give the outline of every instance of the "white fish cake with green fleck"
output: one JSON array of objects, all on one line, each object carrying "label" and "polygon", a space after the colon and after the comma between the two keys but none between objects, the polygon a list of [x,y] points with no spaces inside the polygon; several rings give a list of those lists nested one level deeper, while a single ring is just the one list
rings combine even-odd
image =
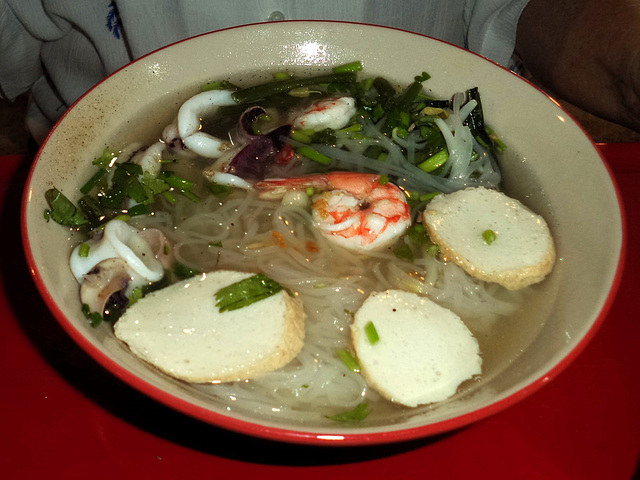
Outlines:
[{"label": "white fish cake with green fleck", "polygon": [[[401,290],[390,290],[371,294],[356,313],[351,328],[352,341],[363,374],[369,384],[384,397],[396,403],[411,407],[441,401],[455,394],[461,383],[481,373],[482,362],[477,341],[458,315],[424,297]],[[371,328],[376,332],[377,340],[371,340]]]},{"label": "white fish cake with green fleck", "polygon": [[301,302],[283,290],[264,299],[235,310],[220,312],[216,304],[216,293],[222,288],[253,276],[250,272],[217,271],[190,278],[149,294],[128,308],[114,326],[115,336],[126,343],[134,354],[171,376],[193,383],[216,383],[249,379],[284,366],[298,354],[303,345],[305,316]]},{"label": "white fish cake with green fleck", "polygon": [[549,228],[543,217],[532,212],[520,202],[498,191],[480,187],[435,196],[428,204],[423,214],[423,222],[433,242],[438,245],[444,258],[459,264],[468,274],[485,281],[497,283],[511,290],[520,289],[541,281],[550,273],[554,266],[556,254],[553,238]]}]

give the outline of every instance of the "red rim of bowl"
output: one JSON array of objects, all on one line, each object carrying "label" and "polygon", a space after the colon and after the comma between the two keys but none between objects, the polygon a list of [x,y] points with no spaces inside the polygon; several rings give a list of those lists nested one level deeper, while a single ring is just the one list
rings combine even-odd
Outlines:
[{"label": "red rim of bowl", "polygon": [[28,232],[26,218],[30,195],[30,187],[40,154],[51,134],[71,109],[95,88],[132,63],[138,62],[153,54],[192,39],[234,29],[257,26],[262,24],[253,24],[231,27],[190,37],[170,44],[153,51],[116,70],[86,92],[70,107],[56,123],[38,151],[31,166],[23,195],[21,217],[21,233],[28,266],[35,284],[49,309],[66,332],[80,347],[103,367],[125,383],[155,400],[177,411],[215,426],[239,433],[265,439],[299,444],[333,446],[361,446],[401,442],[445,433],[469,425],[514,405],[537,391],[567,368],[580,354],[595,335],[609,311],[619,287],[623,271],[627,245],[627,230],[621,194],[609,165],[586,132],[569,113],[537,86],[504,67],[480,55],[453,44],[421,34],[396,28],[363,23],[326,20],[291,20],[278,23],[327,23],[363,26],[387,29],[415,35],[446,44],[482,58],[497,67],[519,78],[530,86],[538,90],[557,105],[582,131],[598,154],[605,167],[614,188],[620,210],[622,233],[621,249],[615,274],[604,305],[588,331],[574,348],[544,375],[506,397],[469,413],[427,425],[396,430],[367,433],[317,433],[287,429],[283,427],[273,427],[225,416],[195,405],[177,397],[145,381],[117,363],[94,346],[74,327],[52,298],[40,274],[28,241]]}]

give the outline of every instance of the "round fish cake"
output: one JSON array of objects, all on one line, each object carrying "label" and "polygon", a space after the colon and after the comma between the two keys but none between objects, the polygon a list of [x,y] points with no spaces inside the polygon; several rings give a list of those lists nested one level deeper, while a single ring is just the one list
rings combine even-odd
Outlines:
[{"label": "round fish cake", "polygon": [[[351,328],[352,341],[363,374],[369,384],[388,400],[411,407],[441,401],[455,394],[461,383],[481,373],[481,361],[478,342],[460,318],[456,314],[424,297],[401,290],[390,290],[371,294],[356,313]],[[375,330],[378,340],[372,343],[368,332],[371,328]]]},{"label": "round fish cake", "polygon": [[423,213],[423,222],[433,242],[438,245],[445,259],[455,262],[471,275],[482,280],[500,284],[511,290],[520,289],[543,280],[552,270],[556,257],[553,239],[547,223],[541,216],[532,212],[520,202],[500,192],[482,187],[476,187],[436,196],[430,201]]},{"label": "round fish cake", "polygon": [[193,383],[216,383],[248,379],[284,366],[298,354],[303,345],[305,316],[301,302],[283,291],[254,303],[235,310],[220,312],[216,304],[216,292],[222,288],[252,276],[254,274],[234,271],[216,271],[185,280],[149,294],[128,308],[114,326],[115,336],[126,343],[134,354],[171,376]]}]

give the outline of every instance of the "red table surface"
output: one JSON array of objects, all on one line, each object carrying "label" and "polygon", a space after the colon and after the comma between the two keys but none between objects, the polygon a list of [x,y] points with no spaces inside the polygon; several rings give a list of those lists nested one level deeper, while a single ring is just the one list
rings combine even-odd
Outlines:
[{"label": "red table surface", "polygon": [[117,380],[76,346],[48,312],[33,284],[24,259],[19,231],[20,200],[30,158],[17,156],[0,157],[0,219],[2,230],[0,245],[0,373],[4,385],[0,397],[0,479],[60,478],[81,479],[249,478],[260,475],[282,479],[390,479],[445,478],[504,479],[632,479],[640,451],[640,328],[637,299],[640,288],[638,244],[640,237],[640,144],[612,144],[600,146],[612,169],[625,205],[628,231],[626,265],[619,292],[604,323],[579,357],[553,381],[521,402],[482,421],[449,434],[393,445],[336,448],[289,445],[243,436],[205,424],[164,407]]}]

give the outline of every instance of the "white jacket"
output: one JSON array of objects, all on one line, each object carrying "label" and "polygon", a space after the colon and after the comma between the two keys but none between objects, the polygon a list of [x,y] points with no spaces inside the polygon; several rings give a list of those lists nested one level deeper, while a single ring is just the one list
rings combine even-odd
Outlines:
[{"label": "white jacket", "polygon": [[230,1],[210,0],[0,0],[0,96],[10,99],[31,90],[28,123],[33,135],[39,139],[74,101],[102,78],[134,59],[168,44],[198,34],[236,25],[286,19],[318,19],[351,21],[390,26],[426,34],[470,49],[504,65],[508,64],[514,50],[517,22],[528,0],[237,0]]}]

